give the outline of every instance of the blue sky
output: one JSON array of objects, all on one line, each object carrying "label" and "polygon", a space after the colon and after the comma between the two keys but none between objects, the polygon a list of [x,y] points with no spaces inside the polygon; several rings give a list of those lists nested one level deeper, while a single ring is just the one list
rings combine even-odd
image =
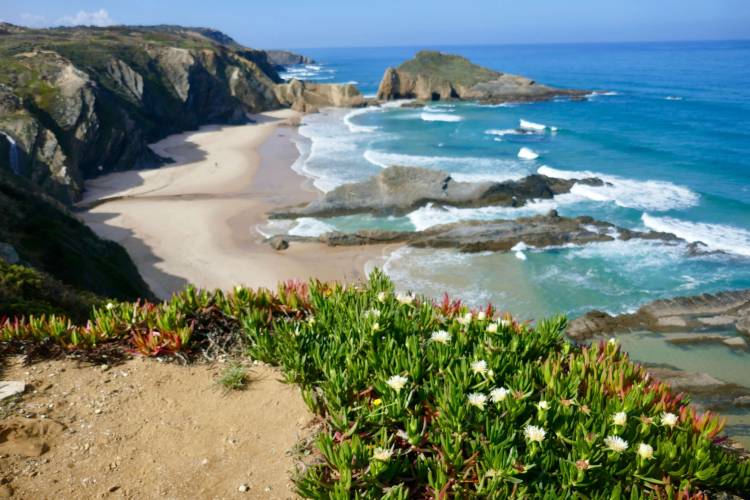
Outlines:
[{"label": "blue sky", "polygon": [[0,0],[0,20],[37,27],[64,24],[174,24],[208,26],[223,30],[246,45],[261,48],[448,45],[465,44],[692,40],[719,39],[750,39],[750,0],[411,0],[362,2],[354,0],[213,0],[132,0],[120,1]]}]

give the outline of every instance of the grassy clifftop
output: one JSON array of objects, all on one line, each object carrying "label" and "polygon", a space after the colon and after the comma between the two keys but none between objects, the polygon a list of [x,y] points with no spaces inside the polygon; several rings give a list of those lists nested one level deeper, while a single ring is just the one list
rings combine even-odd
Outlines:
[{"label": "grassy clifftop", "polygon": [[195,360],[218,348],[229,349],[280,366],[287,381],[299,385],[306,403],[324,422],[309,464],[295,479],[299,494],[312,498],[698,498],[694,495],[749,491],[750,463],[718,446],[722,423],[712,415],[698,415],[685,398],[651,378],[612,342],[579,348],[563,340],[564,317],[540,322],[533,327],[492,309],[472,310],[453,300],[436,304],[408,294],[397,294],[386,277],[375,271],[367,284],[354,286],[286,283],[275,292],[237,287],[232,293],[187,290],[164,304],[115,304],[95,310],[85,328],[60,317],[7,322],[0,326],[0,341],[9,346],[50,342],[67,351],[132,350],[148,356],[174,356]]},{"label": "grassy clifftop", "polygon": [[459,85],[470,87],[478,83],[489,81],[498,78],[501,74],[473,63],[461,56],[432,51],[419,51],[414,58],[404,62],[397,69],[402,72],[414,75],[427,75],[431,78],[444,80]]}]

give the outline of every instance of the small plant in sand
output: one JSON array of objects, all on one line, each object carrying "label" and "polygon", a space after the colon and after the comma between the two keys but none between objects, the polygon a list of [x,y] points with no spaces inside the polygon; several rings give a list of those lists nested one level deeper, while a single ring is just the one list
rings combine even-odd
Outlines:
[{"label": "small plant in sand", "polygon": [[248,381],[247,369],[240,362],[232,362],[224,369],[217,381],[219,385],[228,391],[235,391],[244,389],[247,385]]}]

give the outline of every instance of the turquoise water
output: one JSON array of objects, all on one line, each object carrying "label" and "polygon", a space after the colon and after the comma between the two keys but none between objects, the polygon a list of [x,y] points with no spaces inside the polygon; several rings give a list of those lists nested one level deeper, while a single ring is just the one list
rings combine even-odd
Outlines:
[{"label": "turquoise water", "polygon": [[[350,231],[365,227],[416,230],[442,223],[473,219],[510,218],[558,209],[563,215],[587,214],[631,229],[670,231],[688,241],[701,241],[720,254],[689,256],[684,245],[619,241],[582,247],[526,251],[521,261],[512,254],[463,255],[450,251],[399,250],[384,266],[400,287],[436,296],[446,291],[478,304],[490,301],[525,318],[564,312],[575,316],[595,307],[613,312],[629,311],[654,298],[750,287],[750,87],[750,42],[681,43],[470,47],[437,47],[498,70],[525,75],[551,85],[593,90],[587,101],[562,100],[524,105],[484,106],[474,103],[438,103],[425,109],[403,109],[395,106],[362,110],[332,110],[306,117],[299,133],[307,139],[298,145],[303,155],[295,168],[312,177],[322,190],[371,176],[390,163],[447,170],[458,180],[511,179],[538,172],[559,177],[597,175],[612,184],[604,188],[576,187],[573,193],[517,209],[498,208],[466,209],[432,206],[395,219],[363,216],[300,220],[291,231],[297,234],[316,234],[332,229]],[[331,82],[357,82],[364,94],[374,94],[385,68],[413,56],[417,48],[303,49],[321,64],[292,70],[305,78]],[[516,134],[521,120],[548,126],[540,133]],[[540,156],[533,160],[522,160],[517,155],[524,146]]]}]

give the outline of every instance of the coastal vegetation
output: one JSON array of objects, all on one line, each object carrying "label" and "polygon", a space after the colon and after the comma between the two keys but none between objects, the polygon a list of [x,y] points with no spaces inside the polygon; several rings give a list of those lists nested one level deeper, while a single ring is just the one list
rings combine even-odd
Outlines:
[{"label": "coastal vegetation", "polygon": [[39,342],[54,345],[47,353],[89,353],[116,350],[189,361],[240,350],[252,358],[280,366],[287,382],[297,384],[309,408],[324,420],[311,459],[295,478],[299,494],[312,498],[515,497],[651,497],[672,498],[714,492],[742,492],[750,488],[750,464],[722,447],[722,421],[710,414],[698,415],[685,397],[649,377],[645,369],[632,363],[614,341],[578,347],[563,339],[567,321],[561,316],[530,325],[489,307],[472,310],[447,296],[440,304],[394,290],[392,282],[376,270],[365,284],[284,283],[275,292],[237,287],[231,293],[200,291],[191,287],[164,303],[110,303],[94,308],[88,323],[78,323],[60,315],[5,319],[0,327],[0,338],[5,350],[28,351]]}]

